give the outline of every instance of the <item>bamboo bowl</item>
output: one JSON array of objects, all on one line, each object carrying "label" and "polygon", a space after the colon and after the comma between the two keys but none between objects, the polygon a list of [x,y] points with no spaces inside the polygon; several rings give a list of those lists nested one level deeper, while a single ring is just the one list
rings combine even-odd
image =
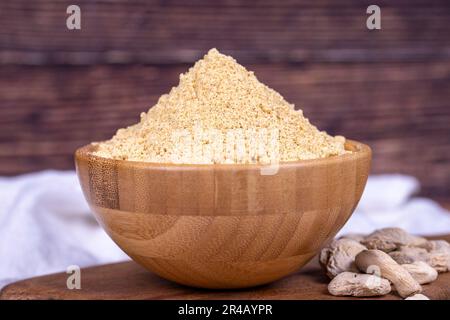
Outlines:
[{"label": "bamboo bowl", "polygon": [[194,165],[159,164],[107,159],[92,155],[95,146],[88,145],[77,150],[75,155],[77,172],[85,196],[98,221],[114,241],[135,261],[162,277],[184,285],[207,288],[243,288],[272,282],[297,270],[311,259],[325,242],[334,236],[350,217],[362,194],[369,172],[372,151],[368,146],[354,141],[348,141],[345,147],[353,153],[323,159],[281,163],[276,175],[261,175],[262,165]]}]

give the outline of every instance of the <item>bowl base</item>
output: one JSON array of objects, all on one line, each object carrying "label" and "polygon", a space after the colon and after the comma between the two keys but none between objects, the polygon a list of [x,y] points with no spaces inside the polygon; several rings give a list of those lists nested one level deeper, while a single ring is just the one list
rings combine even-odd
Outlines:
[{"label": "bowl base", "polygon": [[266,261],[232,262],[188,262],[181,260],[177,260],[157,258],[152,258],[133,255],[132,259],[151,271],[163,278],[180,284],[198,288],[217,289],[232,289],[247,288],[265,284],[275,281],[298,270],[308,262],[316,253],[308,253],[308,254]]}]

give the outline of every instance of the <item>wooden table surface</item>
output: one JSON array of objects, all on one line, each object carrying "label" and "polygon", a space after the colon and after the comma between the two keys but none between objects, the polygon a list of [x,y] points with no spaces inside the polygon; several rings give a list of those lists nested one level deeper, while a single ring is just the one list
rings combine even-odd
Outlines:
[{"label": "wooden table surface", "polygon": [[[131,261],[82,269],[81,274],[81,290],[70,290],[66,288],[67,273],[62,273],[23,280],[9,285],[0,292],[0,300],[5,299],[237,299],[241,300],[250,299],[310,299],[314,300],[323,299],[352,299],[348,297],[334,297],[328,294],[327,289],[328,280],[319,266],[316,257],[297,273],[268,285],[242,290],[231,290],[225,291],[198,289],[178,285],[160,278]],[[434,300],[450,300],[450,273],[439,274],[437,281],[423,287],[424,294]],[[393,294],[375,299],[390,300],[401,299]],[[434,238],[450,240],[450,235]]]}]

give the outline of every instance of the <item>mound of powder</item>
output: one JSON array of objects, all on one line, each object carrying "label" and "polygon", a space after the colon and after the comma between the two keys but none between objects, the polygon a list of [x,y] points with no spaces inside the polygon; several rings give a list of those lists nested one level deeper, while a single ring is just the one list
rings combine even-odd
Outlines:
[{"label": "mound of powder", "polygon": [[142,113],[140,122],[127,128],[119,129],[113,138],[104,142],[97,143],[96,156],[126,160],[165,163],[188,163],[192,164],[213,163],[261,163],[277,161],[290,161],[321,158],[344,154],[345,139],[340,136],[333,137],[313,126],[303,115],[301,110],[295,111],[294,106],[286,101],[280,94],[258,81],[254,74],[235,61],[232,57],[221,54],[216,49],[212,49],[185,74],[180,74],[180,81],[177,87],[172,88],[169,94],[162,95],[156,104],[146,113]]}]

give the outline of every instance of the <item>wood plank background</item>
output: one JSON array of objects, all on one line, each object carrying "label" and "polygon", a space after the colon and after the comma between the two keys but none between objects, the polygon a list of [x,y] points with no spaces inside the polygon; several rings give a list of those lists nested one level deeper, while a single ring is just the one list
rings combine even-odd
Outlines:
[{"label": "wood plank background", "polygon": [[82,11],[82,30],[70,31],[65,27],[66,7],[74,2],[61,0],[0,1],[0,175],[11,175],[49,168],[73,169],[72,153],[76,148],[91,141],[109,138],[117,128],[137,122],[139,113],[153,106],[159,96],[177,84],[179,74],[212,47],[232,55],[256,73],[259,79],[280,92],[304,112],[319,128],[368,143],[374,148],[373,173],[401,172],[417,176],[423,184],[422,194],[444,197],[450,196],[450,3],[443,0],[416,0],[376,1],[382,11],[382,31],[368,31],[365,25],[367,6],[374,3],[366,0],[268,1],[224,1],[142,0],[76,1]]}]

